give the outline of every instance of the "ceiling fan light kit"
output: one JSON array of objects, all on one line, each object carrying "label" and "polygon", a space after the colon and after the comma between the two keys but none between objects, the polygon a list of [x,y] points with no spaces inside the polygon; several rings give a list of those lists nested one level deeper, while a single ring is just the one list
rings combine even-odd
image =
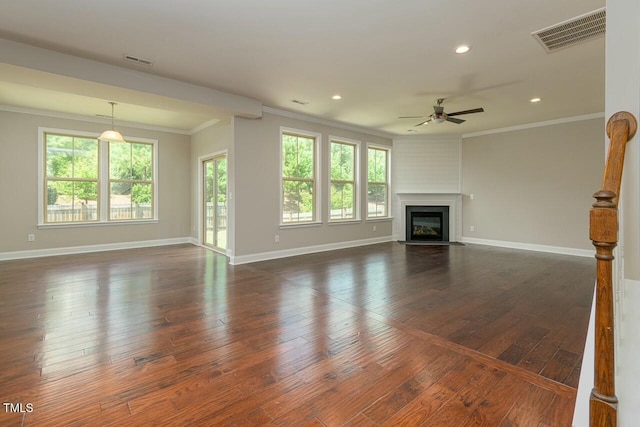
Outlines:
[{"label": "ceiling fan light kit", "polygon": [[111,105],[111,130],[105,130],[98,138],[99,140],[111,142],[126,142],[123,137],[119,132],[114,129],[114,108],[117,104],[114,102],[109,102]]}]

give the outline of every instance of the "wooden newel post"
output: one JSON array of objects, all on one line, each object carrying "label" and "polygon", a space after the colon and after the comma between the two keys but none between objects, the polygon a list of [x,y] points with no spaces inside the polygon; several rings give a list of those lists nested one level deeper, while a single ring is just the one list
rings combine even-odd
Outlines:
[{"label": "wooden newel post", "polygon": [[590,404],[590,425],[600,427],[617,425],[617,398],[615,392],[614,319],[612,260],[614,259],[613,252],[618,240],[618,216],[617,205],[622,175],[626,142],[634,136],[638,125],[634,116],[626,112],[619,112],[612,116],[607,125],[607,133],[611,141],[601,190],[593,195],[597,200],[590,212],[590,237],[596,249],[597,273],[595,316],[595,364],[594,386],[591,393]]},{"label": "wooden newel post", "polygon": [[614,258],[613,251],[617,244],[617,206],[613,201],[617,194],[609,191],[600,191],[593,196],[598,200],[590,211],[590,237],[596,249],[597,268],[595,346],[595,365],[594,388],[592,389],[590,402],[592,426],[616,426],[617,398],[615,394],[613,304],[612,262]]}]

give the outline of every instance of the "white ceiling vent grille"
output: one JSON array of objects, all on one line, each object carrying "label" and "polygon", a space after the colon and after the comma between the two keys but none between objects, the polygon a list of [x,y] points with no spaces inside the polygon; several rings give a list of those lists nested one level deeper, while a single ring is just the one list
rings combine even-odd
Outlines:
[{"label": "white ceiling vent grille", "polygon": [[138,57],[132,55],[124,54],[123,56],[124,60],[138,64],[148,66],[153,66],[153,62],[150,60]]},{"label": "white ceiling vent grille", "polygon": [[530,33],[540,42],[547,52],[551,52],[605,35],[606,27],[606,8],[602,8],[571,19],[549,27]]}]

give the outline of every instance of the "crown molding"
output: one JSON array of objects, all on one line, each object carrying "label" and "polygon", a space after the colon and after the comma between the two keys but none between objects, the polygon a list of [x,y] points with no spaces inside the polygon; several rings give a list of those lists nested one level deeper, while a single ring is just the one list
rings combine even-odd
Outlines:
[{"label": "crown molding", "polygon": [[[111,119],[87,116],[77,114],[27,108],[4,105],[0,105],[0,111],[4,111],[25,114],[56,118],[73,120],[94,123],[111,125]],[[192,135],[191,131],[173,128],[157,126],[119,120],[117,122],[118,126],[147,130],[157,131],[176,134],[187,135]]]},{"label": "crown molding", "polygon": [[188,135],[193,135],[205,129],[221,122],[221,120],[217,119],[212,119],[210,120],[205,122],[195,127],[188,132]]},{"label": "crown molding", "polygon": [[604,112],[590,114],[570,117],[526,124],[508,127],[470,133],[466,134],[462,134],[462,138],[468,138],[515,131],[548,126],[567,123],[589,120],[606,117]]},{"label": "crown molding", "polygon": [[433,141],[461,141],[462,137],[460,134],[453,135],[449,134],[444,134],[442,135],[416,135],[400,136],[392,138],[394,142],[410,142]]},{"label": "crown molding", "polygon": [[333,127],[374,136],[391,139],[397,136],[395,134],[374,130],[367,128],[354,125],[350,125],[343,123],[301,113],[288,111],[266,106],[262,107],[263,112],[304,121]]}]

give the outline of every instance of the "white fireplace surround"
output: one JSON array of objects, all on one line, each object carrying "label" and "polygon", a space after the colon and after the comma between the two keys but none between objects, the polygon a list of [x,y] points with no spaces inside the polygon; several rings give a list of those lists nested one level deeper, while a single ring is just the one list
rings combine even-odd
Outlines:
[{"label": "white fireplace surround", "polygon": [[462,193],[396,193],[396,209],[397,215],[394,215],[393,230],[394,239],[400,241],[406,241],[406,206],[449,206],[449,234],[451,242],[460,242],[462,239]]}]

